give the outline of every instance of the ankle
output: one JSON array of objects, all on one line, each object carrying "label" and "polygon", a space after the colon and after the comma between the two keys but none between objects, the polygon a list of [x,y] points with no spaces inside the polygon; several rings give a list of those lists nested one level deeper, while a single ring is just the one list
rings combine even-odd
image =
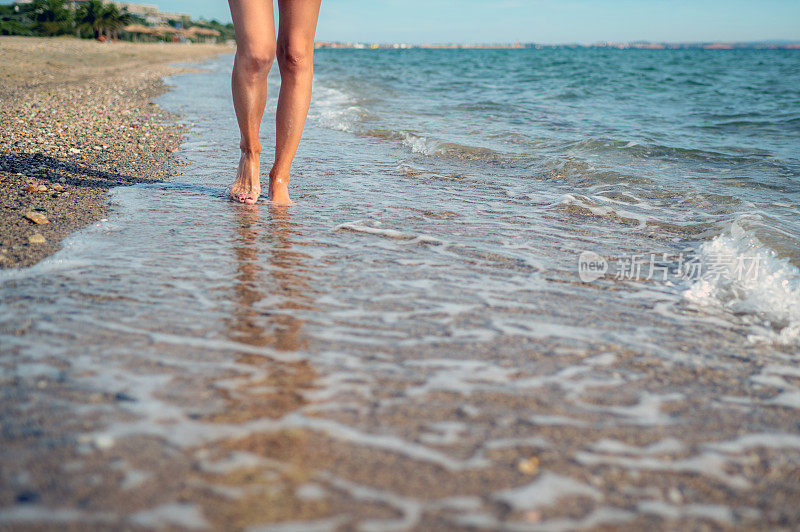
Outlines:
[{"label": "ankle", "polygon": [[259,157],[261,152],[261,146],[251,147],[240,146],[241,154],[248,157]]},{"label": "ankle", "polygon": [[269,172],[269,176],[271,180],[282,182],[289,182],[290,172],[287,170],[283,170],[273,166]]}]

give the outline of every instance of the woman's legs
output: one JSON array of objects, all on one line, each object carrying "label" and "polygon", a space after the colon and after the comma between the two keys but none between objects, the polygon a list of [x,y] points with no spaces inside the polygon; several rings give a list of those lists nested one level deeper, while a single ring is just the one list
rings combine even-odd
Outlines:
[{"label": "woman's legs", "polygon": [[270,172],[269,194],[272,200],[281,203],[289,203],[288,186],[292,162],[298,147],[309,108],[312,88],[314,40],[321,0],[278,0],[279,12],[279,28],[277,40],[277,58],[281,74],[281,84],[276,117],[276,143],[274,164]]},{"label": "woman's legs", "polygon": [[272,0],[228,0],[236,33],[237,45],[232,76],[232,89],[234,106],[241,135],[240,143],[241,155],[236,181],[231,188],[231,196],[244,203],[253,204],[258,200],[260,193],[260,159],[261,145],[259,139],[259,131],[267,96],[267,77],[274,58],[276,44]]}]

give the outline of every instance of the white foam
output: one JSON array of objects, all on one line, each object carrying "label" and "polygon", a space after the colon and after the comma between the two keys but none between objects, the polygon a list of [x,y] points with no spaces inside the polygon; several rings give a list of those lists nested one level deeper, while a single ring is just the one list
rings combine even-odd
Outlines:
[{"label": "white foam", "polygon": [[326,495],[326,491],[318,484],[308,483],[297,487],[295,493],[298,498],[305,500],[315,500],[324,499]]},{"label": "white foam", "polygon": [[729,232],[716,237],[699,248],[697,258],[701,264],[714,264],[713,271],[697,280],[683,294],[685,299],[699,305],[757,318],[757,332],[748,338],[752,341],[764,341],[782,344],[797,344],[800,340],[800,271],[786,259],[778,258],[776,252],[765,246],[737,222],[732,224]]},{"label": "white foam", "polygon": [[568,532],[579,530],[589,530],[598,528],[609,529],[616,529],[615,525],[627,522],[635,519],[636,515],[632,512],[618,508],[612,507],[601,507],[596,509],[581,519],[558,518],[545,521],[537,525],[521,524],[504,527],[515,531]]},{"label": "white foam", "polygon": [[239,469],[255,468],[264,463],[264,459],[255,454],[237,451],[230,454],[223,459],[215,462],[205,462],[201,463],[201,468],[205,471],[219,474],[226,473]]},{"label": "white foam", "polygon": [[421,445],[413,443],[395,436],[365,433],[343,424],[330,420],[312,417],[306,417],[299,414],[289,414],[281,425],[294,428],[303,428],[320,431],[335,439],[384,450],[408,457],[414,460],[436,464],[450,471],[459,471],[489,466],[491,462],[479,455],[462,460],[455,459],[445,454]]},{"label": "white foam", "polygon": [[357,484],[341,478],[325,475],[325,479],[336,488],[344,491],[357,500],[381,503],[398,510],[401,515],[398,519],[369,519],[361,522],[358,529],[370,532],[389,532],[407,530],[417,525],[422,514],[422,505],[419,501],[374,488]]},{"label": "white foam", "polygon": [[589,410],[607,412],[628,419],[630,423],[644,425],[668,425],[674,422],[672,418],[661,410],[662,404],[669,402],[683,399],[683,395],[679,393],[663,394],[656,394],[647,392],[643,392],[638,403],[630,406],[618,406],[614,405],[608,406],[604,405],[600,406],[583,403],[583,407]]},{"label": "white foam", "polygon": [[136,525],[152,529],[170,526],[176,526],[194,530],[201,529],[206,529],[210,526],[198,509],[196,505],[183,503],[168,503],[155,508],[138,512],[129,516],[129,520]]},{"label": "white foam", "polygon": [[726,466],[729,462],[721,455],[714,452],[709,452],[679,460],[664,460],[649,456],[637,457],[613,455],[613,456],[579,452],[574,458],[583,465],[611,465],[633,470],[668,471],[678,473],[694,473],[717,479],[736,489],[750,489],[750,483],[745,477],[726,473]]},{"label": "white foam", "polygon": [[584,420],[558,415],[534,415],[529,418],[530,422],[536,425],[549,426],[588,426],[589,424]]},{"label": "white foam", "polygon": [[674,506],[661,501],[653,500],[638,503],[637,508],[640,513],[652,514],[669,519],[679,519],[685,517],[690,517],[711,520],[727,524],[733,522],[733,514],[730,508],[721,505],[701,504],[692,504],[681,506]]},{"label": "white foam", "polygon": [[762,447],[776,449],[788,448],[795,449],[800,449],[800,435],[783,433],[759,433],[743,435],[736,439],[722,442],[706,444],[705,447],[718,451],[729,453],[739,453],[754,447]]},{"label": "white foam", "polygon": [[602,494],[596,489],[577,481],[572,478],[554,473],[546,472],[530,484],[497,493],[495,498],[507,504],[516,511],[531,510],[554,504],[560,499],[566,497],[589,497],[597,500]]},{"label": "white foam", "polygon": [[484,444],[484,448],[489,449],[501,449],[521,447],[532,447],[542,449],[552,448],[552,445],[545,439],[538,436],[533,436],[529,437],[522,437],[490,440]]},{"label": "white foam", "polygon": [[358,124],[365,119],[370,117],[371,113],[366,109],[356,104],[354,98],[341,90],[317,84],[314,89],[312,103],[309,114],[309,118],[324,127],[339,131],[350,132],[355,132],[359,130]]},{"label": "white foam", "polygon": [[[584,196],[579,197],[572,194],[564,194],[556,205],[576,205],[591,212],[594,216],[614,216],[620,218],[637,222],[637,228],[644,228],[651,217],[640,213],[637,213],[627,209],[621,209],[608,204],[620,204],[620,202],[613,199],[602,196],[592,196],[591,198]],[[636,206],[638,207],[651,208],[646,204]]]},{"label": "white foam", "polygon": [[131,490],[139,487],[153,476],[151,473],[134,469],[128,469],[124,471],[125,476],[119,488],[123,490]]},{"label": "white foam", "polygon": [[88,523],[108,523],[116,521],[116,517],[112,514],[108,513],[90,513],[68,508],[51,508],[43,506],[26,504],[27,505],[19,505],[0,509],[0,524],[4,523],[8,524],[13,523],[73,523],[77,522]]},{"label": "white foam", "polygon": [[800,409],[800,391],[784,391],[779,394],[767,402],[770,404],[798,409]]},{"label": "white foam", "polygon": [[513,368],[503,368],[499,366],[476,360],[457,360],[435,359],[434,360],[414,361],[407,365],[426,368],[426,379],[422,384],[409,388],[405,394],[410,397],[423,395],[435,391],[455,392],[467,395],[476,390],[482,390],[493,385],[504,386],[508,384],[517,370]]},{"label": "white foam", "polygon": [[421,442],[431,445],[451,445],[456,443],[463,439],[464,435],[468,432],[469,428],[465,423],[453,421],[444,421],[427,425],[428,431],[418,436]]},{"label": "white foam", "polygon": [[328,532],[332,530],[336,530],[341,526],[343,519],[342,515],[331,518],[311,521],[292,521],[266,525],[253,526],[246,528],[246,532]]},{"label": "white foam", "polygon": [[104,322],[92,325],[115,331],[135,335],[147,336],[151,341],[156,342],[181,346],[191,346],[208,350],[240,352],[256,355],[285,362],[293,362],[304,359],[301,355],[283,352],[268,348],[255,347],[244,343],[229,340],[205,338],[198,338],[190,336],[160,332],[128,326],[120,323]]},{"label": "white foam", "polygon": [[534,520],[520,522],[510,521],[499,521],[495,516],[485,512],[465,512],[452,516],[451,520],[455,523],[462,526],[477,529],[504,530],[526,532],[564,532],[612,526],[633,520],[637,516],[633,512],[613,507],[599,507],[580,519],[558,518],[538,522]]},{"label": "white foam", "polygon": [[430,235],[405,233],[392,229],[373,227],[359,221],[357,222],[351,222],[340,224],[334,227],[334,231],[349,231],[357,233],[362,233],[374,235],[397,240],[404,240],[421,243],[438,245],[443,243],[443,241]]},{"label": "white foam", "polygon": [[[414,153],[431,156],[436,155],[477,156],[479,157],[494,153],[488,148],[461,144],[453,142],[443,141],[431,137],[427,137],[410,131],[400,131],[399,136],[403,145],[409,148]],[[419,175],[427,175],[436,176],[439,174],[427,172]]]},{"label": "white foam", "polygon": [[643,447],[631,446],[616,440],[604,439],[599,441],[592,445],[592,449],[597,452],[617,454],[644,455],[670,454],[682,452],[685,448],[684,444],[678,440],[673,438],[668,438]]},{"label": "white foam", "polygon": [[403,139],[402,142],[405,146],[409,147],[413,153],[417,153],[425,155],[432,155],[436,153],[437,143],[423,136],[421,136],[408,132],[402,132]]}]

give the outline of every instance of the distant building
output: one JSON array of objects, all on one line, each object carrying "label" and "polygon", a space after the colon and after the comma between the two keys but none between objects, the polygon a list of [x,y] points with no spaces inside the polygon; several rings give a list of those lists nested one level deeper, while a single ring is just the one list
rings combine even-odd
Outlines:
[{"label": "distant building", "polygon": [[116,5],[119,10],[125,10],[134,15],[142,17],[147,24],[156,26],[168,24],[171,21],[178,21],[184,24],[188,22],[191,18],[190,14],[182,13],[172,13],[160,12],[157,6],[148,4],[142,4],[104,0],[104,3],[112,3]]},{"label": "distant building", "polygon": [[114,2],[118,9],[125,10],[129,13],[140,17],[149,25],[162,25],[164,22],[156,5],[142,4],[134,4],[127,2]]}]

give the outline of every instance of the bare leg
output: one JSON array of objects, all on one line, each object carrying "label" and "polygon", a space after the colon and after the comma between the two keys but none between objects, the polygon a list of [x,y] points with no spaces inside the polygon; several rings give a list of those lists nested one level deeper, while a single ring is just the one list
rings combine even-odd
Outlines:
[{"label": "bare leg", "polygon": [[277,58],[281,74],[281,84],[276,117],[276,143],[274,164],[270,172],[269,194],[271,199],[278,203],[289,203],[288,186],[292,162],[298,147],[309,108],[312,88],[314,40],[321,0],[278,0],[279,12],[279,28],[277,42]]},{"label": "bare leg", "polygon": [[240,142],[241,156],[236,180],[230,189],[230,195],[237,200],[249,204],[256,203],[260,194],[260,158],[261,146],[259,138],[259,131],[267,96],[267,77],[274,58],[276,44],[272,0],[228,0],[236,33],[237,45],[232,76],[232,87],[233,101],[241,136]]}]

